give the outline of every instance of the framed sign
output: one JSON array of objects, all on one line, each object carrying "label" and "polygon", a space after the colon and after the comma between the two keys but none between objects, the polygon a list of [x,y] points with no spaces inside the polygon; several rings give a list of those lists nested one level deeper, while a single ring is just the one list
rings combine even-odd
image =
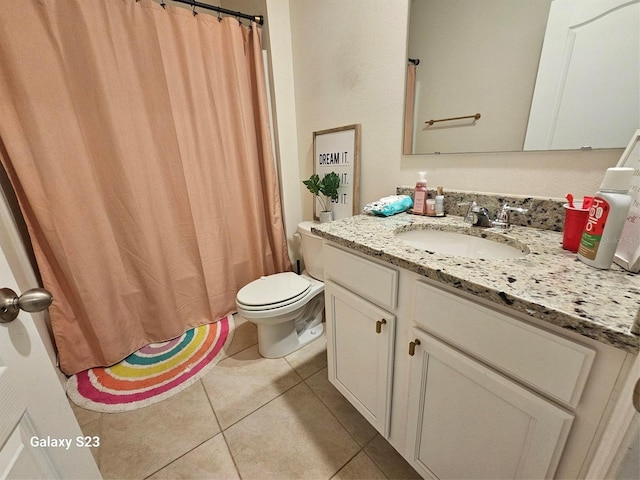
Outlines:
[{"label": "framed sign", "polygon": [[631,197],[631,204],[620,238],[614,259],[616,263],[631,272],[638,273],[640,270],[640,128],[634,134],[629,144],[623,153],[617,165],[619,167],[630,167],[635,169],[629,193]]},{"label": "framed sign", "polygon": [[[337,200],[331,200],[333,215],[334,219],[346,218],[359,213],[359,171],[360,149],[360,131],[362,127],[358,124],[313,132],[313,159],[314,173],[318,174],[320,178],[329,173],[334,172],[338,175],[340,182]],[[314,202],[314,218],[317,218],[317,202]]]}]

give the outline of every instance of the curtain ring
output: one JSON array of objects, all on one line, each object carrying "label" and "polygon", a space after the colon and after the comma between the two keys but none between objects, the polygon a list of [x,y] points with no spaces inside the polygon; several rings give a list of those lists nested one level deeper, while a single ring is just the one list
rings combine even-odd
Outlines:
[{"label": "curtain ring", "polygon": [[196,11],[196,7],[195,0],[192,0],[192,12],[194,17],[199,13],[197,12]]},{"label": "curtain ring", "polygon": [[162,8],[166,10],[166,5],[165,0],[160,0],[160,4],[162,7]]},{"label": "curtain ring", "polygon": [[222,20],[222,15],[220,11],[217,11],[217,18],[219,22]]}]

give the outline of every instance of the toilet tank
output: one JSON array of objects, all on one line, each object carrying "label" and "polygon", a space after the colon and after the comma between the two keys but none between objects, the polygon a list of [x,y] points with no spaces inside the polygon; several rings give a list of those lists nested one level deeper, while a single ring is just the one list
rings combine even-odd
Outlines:
[{"label": "toilet tank", "polygon": [[322,249],[322,238],[311,233],[311,227],[316,223],[311,221],[306,221],[298,224],[298,228],[297,230],[300,235],[301,241],[301,246],[305,267],[307,274],[316,279],[324,282],[324,267]]}]

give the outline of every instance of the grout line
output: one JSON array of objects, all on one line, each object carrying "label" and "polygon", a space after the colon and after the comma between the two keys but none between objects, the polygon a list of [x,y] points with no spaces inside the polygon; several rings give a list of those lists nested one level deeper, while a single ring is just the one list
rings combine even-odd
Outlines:
[{"label": "grout line", "polygon": [[[200,386],[204,392],[219,429],[219,431],[210,437],[206,438],[201,442],[171,461],[164,465],[159,468],[144,478],[145,480],[149,478],[170,465],[174,463],[203,445],[209,441],[222,432],[220,425],[212,405],[209,397],[207,391],[202,382],[202,378],[200,378],[192,385],[187,388],[192,388],[195,384],[200,384]],[[225,443],[226,445],[226,438]],[[234,463],[235,466],[235,460]]]},{"label": "grout line", "polygon": [[[365,447],[363,447],[362,451],[376,467],[384,476],[386,479],[390,479],[390,478],[380,465],[376,462],[374,458],[371,457],[365,449]],[[371,441],[367,443],[368,446],[373,440],[373,438]]]},{"label": "grout line", "polygon": [[[355,443],[362,451],[375,437],[375,436],[363,445],[361,445],[354,436],[347,428],[347,427],[335,414],[333,409],[323,400],[321,396],[317,394],[315,390],[307,383],[305,378],[305,383],[307,386],[321,403],[323,404],[338,423],[347,433]],[[320,372],[320,370],[314,374],[314,375]]]},{"label": "grout line", "polygon": [[345,462],[340,468],[329,477],[329,479],[331,479],[340,473],[350,462],[354,460],[356,456],[360,454],[363,450],[361,447],[354,455],[347,460]]},{"label": "grout line", "polygon": [[[213,414],[220,433],[223,431],[222,427],[216,413],[210,397],[208,392],[202,381],[202,376],[198,381],[203,389],[211,410]],[[213,368],[215,368],[216,364]]]},{"label": "grout line", "polygon": [[102,460],[102,438],[104,423],[104,413],[100,411],[100,415],[98,420],[99,422],[100,444],[100,446],[98,447],[96,462],[97,467],[101,474],[100,468]]},{"label": "grout line", "polygon": [[[352,439],[359,448],[355,454],[350,458],[332,475],[329,478],[333,477],[358,455],[360,452],[364,451],[364,446],[360,446],[353,436],[339,420],[331,409],[319,396],[306,381],[310,378],[326,368],[326,364],[314,372],[303,378],[289,361],[283,357],[287,365],[299,379],[295,384],[280,393],[276,396],[223,429],[217,416],[210,396],[201,378],[197,382],[204,391],[210,407],[219,428],[219,432],[208,438],[173,460],[144,478],[149,478],[193,451],[220,433],[221,434],[228,452],[231,458],[239,478],[242,478],[238,465],[226,437],[225,432],[227,430],[269,404],[294,388],[304,384],[307,389],[311,391],[316,398],[322,403]],[[221,360],[216,366],[223,361],[249,349],[255,347],[255,343]],[[100,420],[102,422],[103,415],[101,415]]]},{"label": "grout line", "polygon": [[[286,357],[282,357],[282,358],[297,377],[298,377],[299,381],[290,387],[285,390],[281,392],[276,396],[245,415],[224,428],[220,424],[216,414],[210,398],[205,387],[204,389],[219,426],[221,432],[223,432],[235,425],[249,416],[283,395],[293,388],[305,382],[305,380],[287,360]],[[216,366],[228,358],[232,358],[237,355],[251,348],[255,347],[257,344],[257,342],[246,348],[237,352],[233,355],[222,360],[212,368],[216,369],[215,368]],[[322,367],[319,371],[325,367]],[[313,375],[318,372],[315,372]],[[225,439],[226,442],[226,436]]]},{"label": "grout line", "polygon": [[225,445],[229,454],[231,458],[239,478],[241,478],[239,470],[235,458],[232,453],[225,437],[222,430],[211,437],[203,441],[199,444],[195,446],[191,449],[165,465],[159,468],[144,478],[146,480],[150,478],[165,468],[171,465],[184,457],[214,438],[218,435],[222,435]]},{"label": "grout line", "polygon": [[238,423],[245,419],[249,416],[257,412],[261,409],[280,397],[292,389],[298,386],[304,382],[304,380],[299,380],[301,381],[283,391],[273,398],[269,400],[265,403],[261,405],[254,410],[248,413],[239,419],[235,421],[222,430],[221,428],[221,432],[224,432]]},{"label": "grout line", "polygon": [[230,456],[239,478],[242,479],[242,474],[241,476],[240,470],[235,457],[230,447],[225,434],[224,435],[224,431],[220,432],[223,438],[225,445]]},{"label": "grout line", "polygon": [[[281,392],[275,397],[271,399],[246,415],[240,419],[239,419],[221,431],[224,431],[236,424],[250,415],[256,412],[265,406],[272,402],[286,393],[290,390],[304,383],[307,388],[313,393],[317,396],[313,390],[306,382],[307,379],[316,374],[326,367],[326,365],[321,367],[315,372],[311,374],[306,378],[303,378],[298,372],[288,361],[286,357],[282,357],[287,364],[298,377],[301,380],[285,390]],[[325,403],[321,401],[327,408],[333,416],[333,413]]]},{"label": "grout line", "polygon": [[[255,413],[275,400],[279,398],[292,389],[304,383],[306,388],[307,388],[315,395],[313,391],[305,381],[306,379],[302,377],[294,367],[287,359],[286,357],[283,357],[287,365],[299,379],[299,381],[276,396],[226,427],[225,429],[219,424],[224,441],[240,479],[243,479],[235,457],[227,440],[225,433],[228,429]],[[236,355],[248,349],[253,347],[258,344],[252,344],[252,345],[242,350],[227,358],[231,358]],[[215,415],[215,411],[205,387],[205,391]],[[310,375],[307,378],[316,374],[325,367],[322,367],[316,372]]]},{"label": "grout line", "polygon": [[[237,474],[240,479],[242,478],[236,459],[229,445],[223,429],[218,418],[212,403],[211,398],[207,390],[202,382],[201,378],[200,381],[204,390],[211,408],[219,428],[219,433],[215,435],[221,435],[233,464]],[[250,348],[256,344],[251,345],[251,347],[246,348]],[[243,351],[247,349],[241,350]],[[241,352],[236,352],[239,353]],[[226,357],[229,358],[231,357]]]},{"label": "grout line", "polygon": [[[352,433],[348,429],[346,425],[337,417],[334,411],[312,387],[306,381],[313,376],[314,376],[327,367],[327,364],[319,370],[305,379],[304,382],[305,384],[313,394],[327,410],[330,414],[344,430],[358,447],[358,449],[351,458],[348,459],[334,474],[329,477],[331,479],[341,471],[361,452],[365,454],[364,447],[376,438],[374,437],[363,445],[360,444]],[[380,469],[376,463],[372,461],[387,479],[387,475]]]}]

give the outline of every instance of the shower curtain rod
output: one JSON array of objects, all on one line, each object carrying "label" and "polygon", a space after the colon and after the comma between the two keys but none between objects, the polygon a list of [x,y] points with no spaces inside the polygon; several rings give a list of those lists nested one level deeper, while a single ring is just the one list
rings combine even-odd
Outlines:
[{"label": "shower curtain rod", "polygon": [[203,3],[193,0],[172,0],[176,2],[181,3],[195,7],[211,10],[221,13],[232,16],[237,17],[248,19],[255,22],[260,25],[263,25],[264,19],[263,15],[252,15],[230,10],[220,7]]}]

